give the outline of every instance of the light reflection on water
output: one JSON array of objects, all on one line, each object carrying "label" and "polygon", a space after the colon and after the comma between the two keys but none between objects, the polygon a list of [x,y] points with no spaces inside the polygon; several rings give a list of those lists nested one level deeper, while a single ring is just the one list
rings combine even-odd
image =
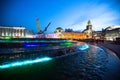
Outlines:
[{"label": "light reflection on water", "polygon": [[0,42],[4,42],[2,43],[9,42],[17,42],[15,43],[20,42],[67,42],[68,41],[69,43],[69,40],[48,40],[50,39],[46,40],[19,40],[21,39],[17,40],[12,39],[14,40],[10,39],[10,40],[5,39],[7,40],[3,39],[4,40],[0,39]]},{"label": "light reflection on water", "polygon": [[[48,61],[48,62],[44,64],[44,63],[40,65],[38,64],[26,66],[29,68],[19,67],[14,69],[13,67],[11,70],[10,69],[6,73],[8,77],[9,74],[7,74],[8,73],[12,73],[12,75],[16,75],[18,77],[17,80],[19,80],[20,74],[21,76],[24,72],[25,74],[24,78],[22,75],[22,79],[31,79],[31,77],[35,78],[39,79],[58,80],[80,80],[102,80],[106,79],[113,80],[108,77],[112,74],[108,75],[108,70],[112,69],[113,71],[117,69],[116,66],[119,67],[119,65],[115,64],[120,62],[117,57],[111,54],[107,53],[102,49],[98,47],[94,46],[90,46],[90,48],[82,51],[83,50],[78,50],[78,48],[75,48],[75,44],[73,47],[67,46],[66,45],[67,49],[65,49],[65,46],[55,46],[51,48],[52,47],[40,48],[39,47],[33,48],[27,48],[27,50],[26,49],[22,48],[19,49],[24,51],[28,53],[24,53],[26,54],[32,54],[30,56],[24,56],[21,58],[30,58],[46,56],[46,55],[55,58],[51,61]],[[15,80],[15,79],[13,76],[9,77]],[[5,75],[3,75],[3,78],[6,78]],[[21,72],[17,72],[20,69]],[[49,66],[48,65],[48,64],[53,64]],[[26,74],[25,71],[27,70],[28,70]],[[33,70],[31,74],[30,71],[32,70]],[[46,51],[48,50],[46,49],[52,49],[50,50]],[[28,77],[28,74],[32,76],[30,77],[29,75]],[[30,53],[35,53],[33,54]],[[71,54],[66,54],[69,53]],[[42,70],[41,68],[42,65]],[[37,70],[36,68],[37,66]],[[15,72],[13,72],[14,70]],[[114,74],[116,74],[115,72]],[[59,49],[60,48],[62,49]],[[44,49],[46,50],[43,50]],[[60,50],[57,50],[58,49]],[[30,50],[32,51],[29,51]],[[57,53],[59,54],[56,54]],[[51,55],[52,54],[54,55]],[[64,56],[61,56],[62,55]],[[113,61],[115,62],[112,62]],[[30,66],[32,67],[29,67]],[[28,50],[28,52],[27,51]]]}]

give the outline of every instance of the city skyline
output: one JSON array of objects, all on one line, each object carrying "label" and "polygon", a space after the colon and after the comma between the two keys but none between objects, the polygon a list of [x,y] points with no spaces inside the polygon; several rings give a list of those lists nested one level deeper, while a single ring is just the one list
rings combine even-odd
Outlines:
[{"label": "city skyline", "polygon": [[68,28],[70,28],[74,30],[79,30],[81,31],[85,29],[88,20],[91,20],[91,22],[93,26],[93,30],[100,30],[103,28],[105,28],[112,25],[120,25],[119,20],[120,22],[120,17],[119,12],[120,14],[120,9],[119,0],[84,0],[86,1],[75,0],[67,1],[69,0],[63,1],[65,0],[56,1],[58,0],[52,0],[51,2],[48,0],[43,0],[45,1],[39,0],[3,0],[5,1],[1,1],[1,6],[0,10],[1,12],[0,21],[0,25],[11,26],[23,26],[29,29],[34,31],[35,33],[38,32],[38,31],[35,24],[36,19],[36,15],[40,20],[40,26],[43,31],[49,22],[51,22],[51,24],[48,29],[48,33],[54,32],[54,30],[58,27],[62,27],[63,29]]}]

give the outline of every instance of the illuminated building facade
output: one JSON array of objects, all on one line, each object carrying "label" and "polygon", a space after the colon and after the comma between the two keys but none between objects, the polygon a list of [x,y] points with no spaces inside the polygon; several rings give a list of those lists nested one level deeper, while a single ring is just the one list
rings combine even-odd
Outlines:
[{"label": "illuminated building facade", "polygon": [[116,28],[112,27],[107,27],[105,30],[105,40],[116,41],[116,38],[120,38],[120,26]]},{"label": "illuminated building facade", "polygon": [[5,37],[13,37],[13,38],[17,37],[18,38],[25,37],[35,34],[33,32],[29,30],[24,27],[12,27],[0,26],[0,38]]},{"label": "illuminated building facade", "polygon": [[57,29],[53,32],[60,38],[69,39],[85,39],[85,34],[84,33],[71,31],[69,32],[70,31],[64,32],[64,30],[60,27],[56,28]]},{"label": "illuminated building facade", "polygon": [[85,39],[86,38],[84,33],[78,32],[65,32],[64,34],[64,38],[67,39]]},{"label": "illuminated building facade", "polygon": [[58,37],[63,38],[64,36],[63,32],[64,34],[64,30],[60,27],[56,28],[56,30],[54,32]]},{"label": "illuminated building facade", "polygon": [[60,38],[71,39],[91,39],[93,37],[93,33],[91,21],[89,20],[87,23],[86,29],[82,32],[74,32],[74,31],[70,29],[66,29],[64,33],[64,30],[63,29],[59,27],[55,29],[57,30],[54,31],[54,33],[58,34]]},{"label": "illuminated building facade", "polygon": [[64,32],[64,37],[62,38],[69,39],[91,39],[92,37],[92,31],[93,33],[92,26],[90,19],[87,24],[86,29],[82,32],[75,32],[71,30],[66,32]]},{"label": "illuminated building facade", "polygon": [[97,39],[102,40],[104,39],[103,32],[101,31],[94,31],[92,34],[92,38],[96,40],[99,40]]},{"label": "illuminated building facade", "polygon": [[59,35],[59,38],[72,39],[88,39],[103,40],[107,40],[116,41],[117,38],[120,38],[120,26],[112,26],[105,28],[107,29],[102,29],[102,31],[93,31],[92,29],[92,25],[90,19],[87,23],[86,29],[81,32],[75,32],[71,29],[65,29],[65,33],[63,29],[59,27],[57,28],[55,28],[57,29],[53,32]]}]

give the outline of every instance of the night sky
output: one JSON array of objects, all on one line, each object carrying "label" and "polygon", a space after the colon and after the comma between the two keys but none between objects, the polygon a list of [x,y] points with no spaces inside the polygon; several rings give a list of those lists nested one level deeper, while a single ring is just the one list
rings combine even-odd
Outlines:
[{"label": "night sky", "polygon": [[37,28],[36,27],[36,15],[40,20],[40,24],[39,24],[42,30],[46,27],[49,22],[51,22],[51,24],[48,28],[48,33],[53,33],[56,27],[62,27],[63,29],[67,28],[71,28],[74,30],[81,31],[86,28],[87,21],[90,19],[93,25],[93,30],[100,30],[103,28],[113,25],[120,25],[120,0],[0,0],[0,25],[5,26],[23,26],[29,29],[35,31],[33,32],[38,32]]}]

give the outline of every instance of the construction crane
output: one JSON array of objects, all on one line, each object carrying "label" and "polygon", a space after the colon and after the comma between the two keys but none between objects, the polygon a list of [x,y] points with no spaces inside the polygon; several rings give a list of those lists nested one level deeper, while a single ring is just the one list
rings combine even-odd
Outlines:
[{"label": "construction crane", "polygon": [[43,31],[40,29],[39,22],[40,21],[38,17],[36,17],[36,26],[39,31],[38,34],[44,34],[44,32],[46,32],[48,27],[50,26],[51,22],[48,23],[48,24]]}]

